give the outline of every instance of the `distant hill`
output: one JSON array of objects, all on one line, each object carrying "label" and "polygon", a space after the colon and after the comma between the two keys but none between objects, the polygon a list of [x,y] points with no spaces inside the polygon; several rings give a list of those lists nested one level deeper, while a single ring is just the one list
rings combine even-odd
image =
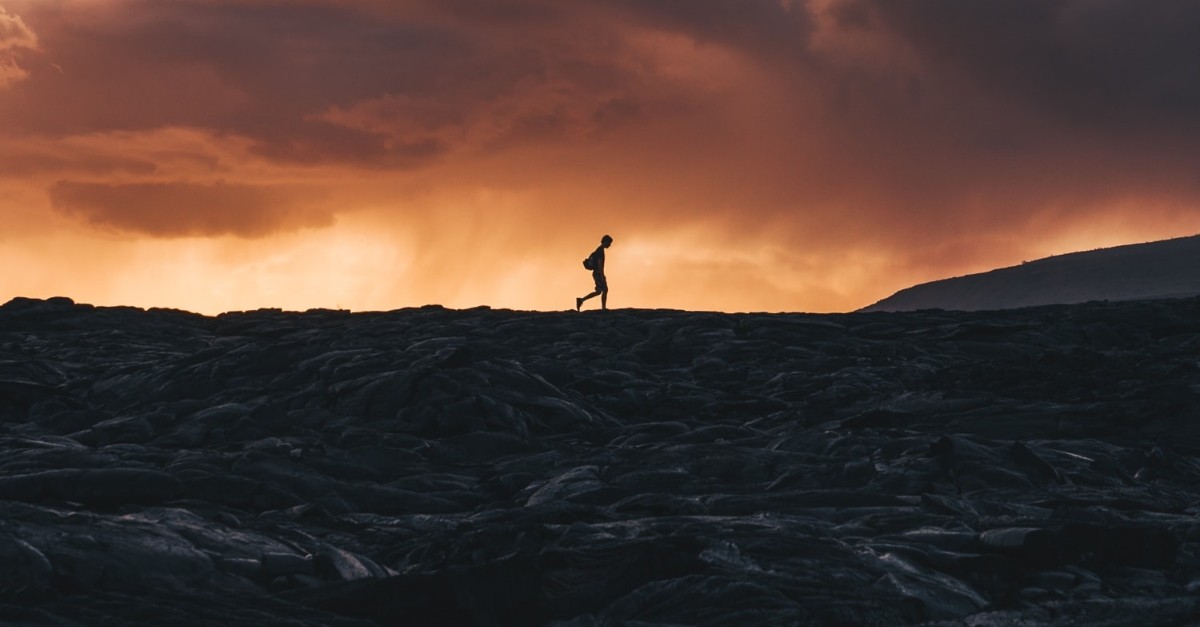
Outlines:
[{"label": "distant hill", "polygon": [[1119,301],[1200,296],[1200,235],[1061,255],[986,272],[930,282],[907,288],[860,311],[910,311],[924,309],[971,310],[993,310],[1052,304],[1068,304],[1102,300]]}]

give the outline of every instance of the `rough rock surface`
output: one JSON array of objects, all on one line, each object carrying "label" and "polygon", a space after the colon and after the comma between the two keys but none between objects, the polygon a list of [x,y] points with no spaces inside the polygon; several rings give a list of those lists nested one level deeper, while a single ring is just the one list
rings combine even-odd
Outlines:
[{"label": "rough rock surface", "polygon": [[923,283],[903,290],[863,309],[863,311],[911,311],[924,309],[971,310],[995,310],[1055,304],[1071,304],[1092,301],[1120,301],[1195,297],[1200,295],[1200,235],[1059,255],[987,272]]},{"label": "rough rock surface", "polygon": [[1064,306],[987,313],[723,314],[635,310],[551,313],[425,308],[379,313],[257,311],[206,317],[175,311],[79,306],[66,299],[16,299],[0,308],[0,622],[42,625],[614,625],[1177,624],[1200,619],[1200,299]]}]

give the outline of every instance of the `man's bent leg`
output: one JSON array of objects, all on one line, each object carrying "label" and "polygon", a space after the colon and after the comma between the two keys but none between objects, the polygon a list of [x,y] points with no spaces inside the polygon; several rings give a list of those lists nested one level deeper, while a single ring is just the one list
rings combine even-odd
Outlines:
[{"label": "man's bent leg", "polygon": [[584,302],[602,293],[598,291],[595,291],[583,297],[576,299],[577,303],[577,310],[579,310],[583,302]]}]

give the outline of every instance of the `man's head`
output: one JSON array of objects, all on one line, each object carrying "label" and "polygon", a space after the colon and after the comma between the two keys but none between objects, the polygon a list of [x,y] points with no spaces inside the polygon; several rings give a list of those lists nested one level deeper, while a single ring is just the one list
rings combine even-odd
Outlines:
[{"label": "man's head", "polygon": [[606,248],[610,246],[613,241],[612,237],[606,234],[601,238],[601,244]]}]

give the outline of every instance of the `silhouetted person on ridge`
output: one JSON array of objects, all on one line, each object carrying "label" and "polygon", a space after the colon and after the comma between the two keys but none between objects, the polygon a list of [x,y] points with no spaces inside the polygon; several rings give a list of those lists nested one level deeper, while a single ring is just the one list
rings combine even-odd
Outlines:
[{"label": "silhouetted person on ridge", "polygon": [[608,287],[604,271],[605,265],[605,249],[609,247],[613,240],[609,235],[604,235],[599,246],[584,262],[584,267],[592,270],[593,277],[595,284],[595,291],[583,297],[576,299],[576,310],[580,310],[582,303],[598,295],[601,296],[602,309],[607,309],[607,301]]}]

